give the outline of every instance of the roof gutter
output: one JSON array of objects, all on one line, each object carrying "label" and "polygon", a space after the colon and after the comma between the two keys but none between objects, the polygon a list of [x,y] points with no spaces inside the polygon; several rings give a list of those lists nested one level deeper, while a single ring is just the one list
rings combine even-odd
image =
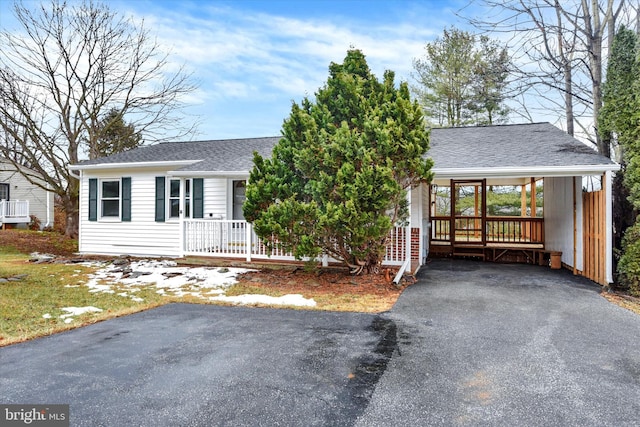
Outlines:
[{"label": "roof gutter", "polygon": [[437,178],[494,178],[503,177],[507,178],[535,176],[556,177],[565,176],[598,175],[608,171],[614,172],[620,170],[620,165],[613,163],[605,165],[583,165],[561,166],[529,167],[478,168],[440,168],[434,167],[432,170]]},{"label": "roof gutter", "polygon": [[170,167],[189,165],[202,161],[202,159],[197,159],[195,160],[184,160],[166,161],[144,162],[109,163],[105,163],[85,165],[79,164],[69,166],[69,170],[100,170],[111,169],[134,168],[151,168],[172,166]]},{"label": "roof gutter", "polygon": [[168,171],[168,175],[169,174],[176,177],[195,177],[212,178],[216,177],[235,178],[248,178],[250,171],[189,171],[175,170],[173,171]]}]

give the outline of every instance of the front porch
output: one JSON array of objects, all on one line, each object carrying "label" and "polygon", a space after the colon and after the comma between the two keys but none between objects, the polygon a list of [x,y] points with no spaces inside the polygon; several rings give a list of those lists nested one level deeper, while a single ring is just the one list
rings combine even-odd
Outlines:
[{"label": "front porch", "polygon": [[6,224],[28,224],[31,220],[29,210],[29,200],[4,200],[4,199],[0,201],[0,225],[4,228]]},{"label": "front porch", "polygon": [[[270,254],[253,229],[252,224],[243,220],[183,219],[182,224],[182,248],[185,256],[202,256],[243,259],[249,262],[255,259],[266,259],[286,261],[294,261],[295,257],[291,253],[275,250]],[[416,244],[421,240],[419,228],[403,227],[394,227],[389,236],[389,241],[382,265],[387,266],[401,267],[419,257],[420,249]],[[325,255],[319,261],[326,265],[337,261]]]},{"label": "front porch", "polygon": [[430,199],[430,255],[435,256],[472,257],[489,261],[514,262],[542,264],[550,254],[545,251],[545,242],[544,217],[542,217],[543,193],[535,178],[531,178],[528,184],[512,185],[508,186],[488,185],[486,179],[474,180],[458,180],[440,181],[440,185],[435,184],[430,187],[429,195]]}]

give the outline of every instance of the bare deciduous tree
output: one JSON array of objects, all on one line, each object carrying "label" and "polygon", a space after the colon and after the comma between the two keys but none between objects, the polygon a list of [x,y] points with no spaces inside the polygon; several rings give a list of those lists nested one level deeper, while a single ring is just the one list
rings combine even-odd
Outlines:
[{"label": "bare deciduous tree", "polygon": [[182,67],[172,73],[169,57],[150,35],[143,23],[138,24],[113,12],[108,6],[91,0],[69,3],[52,0],[31,10],[21,3],[14,4],[14,13],[20,28],[15,31],[1,30],[0,37],[0,154],[17,163],[26,164],[43,176],[48,187],[59,196],[67,215],[66,235],[77,236],[78,218],[78,182],[67,167],[85,157],[93,158],[99,155],[98,143],[107,129],[100,122],[107,111],[115,110],[123,117],[149,142],[179,138],[192,133],[195,125],[183,125],[190,120],[181,120],[183,104],[182,97],[196,89]]},{"label": "bare deciduous tree", "polygon": [[[625,0],[480,0],[481,4],[489,8],[491,19],[475,18],[468,20],[475,26],[489,32],[511,33],[510,47],[521,67],[520,80],[524,91],[533,91],[543,102],[548,111],[552,105],[561,107],[556,110],[565,117],[567,133],[574,135],[574,124],[596,145],[600,153],[610,156],[610,147],[597,131],[595,126],[602,103],[602,92],[603,68],[606,64],[604,44],[612,37],[618,16],[623,9]],[[588,117],[587,122],[579,119]],[[562,101],[557,100],[560,93]]]}]

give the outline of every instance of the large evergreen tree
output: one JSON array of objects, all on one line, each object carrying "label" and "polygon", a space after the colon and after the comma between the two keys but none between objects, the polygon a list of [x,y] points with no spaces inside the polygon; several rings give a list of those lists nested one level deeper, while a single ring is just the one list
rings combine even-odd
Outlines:
[{"label": "large evergreen tree", "polygon": [[97,136],[95,144],[95,148],[97,156],[108,156],[117,153],[130,150],[139,146],[143,143],[142,135],[136,131],[133,124],[125,122],[122,111],[116,108],[111,108],[98,124],[96,131]]},{"label": "large evergreen tree", "polygon": [[443,36],[425,46],[425,54],[423,58],[414,60],[415,79],[417,84],[414,90],[425,110],[426,115],[432,125],[440,127],[454,127],[472,124],[481,125],[505,122],[508,112],[504,102],[511,60],[505,48],[485,36],[477,36],[471,33],[454,28],[444,30]]},{"label": "large evergreen tree", "polygon": [[274,149],[270,160],[256,154],[248,185],[244,213],[246,219],[254,224],[255,230],[269,248],[277,247],[292,251],[296,257],[317,257],[324,252],[351,267],[354,273],[373,270],[381,262],[392,226],[405,222],[408,216],[407,189],[431,178],[431,160],[424,158],[430,144],[420,105],[411,101],[407,84],[395,85],[393,72],[386,71],[382,83],[371,73],[363,53],[358,50],[349,50],[343,64],[332,63],[329,68],[329,77],[325,85],[317,91],[315,101],[305,98],[300,105],[293,103],[289,118],[283,124],[283,137]]},{"label": "large evergreen tree", "polygon": [[[607,69],[607,78],[603,90],[604,104],[598,117],[599,135],[610,134],[621,153],[621,174],[616,178],[617,186],[616,203],[613,208],[616,217],[617,233],[625,232],[621,243],[622,255],[618,264],[618,279],[623,286],[629,287],[634,294],[640,295],[640,217],[636,216],[640,207],[640,65],[638,57],[638,39],[634,32],[625,28],[621,28],[614,39]],[[621,177],[623,186],[619,184]],[[624,230],[630,224],[634,225]]]}]

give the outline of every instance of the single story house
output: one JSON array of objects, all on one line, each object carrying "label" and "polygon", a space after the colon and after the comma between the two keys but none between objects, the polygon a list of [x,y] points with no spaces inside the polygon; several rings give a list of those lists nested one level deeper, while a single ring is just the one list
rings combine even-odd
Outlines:
[{"label": "single story house", "polygon": [[[434,159],[434,180],[410,191],[411,216],[408,226],[393,230],[384,264],[416,269],[425,263],[427,256],[473,257],[493,261],[544,262],[548,259],[602,284],[612,282],[612,230],[611,189],[612,175],[620,166],[548,123],[436,129],[431,130],[431,148],[427,155]],[[165,143],[143,147],[103,158],[81,162],[70,167],[80,180],[80,214],[79,249],[81,253],[175,257],[198,255],[259,259],[269,256],[242,214],[246,181],[253,166],[252,157],[254,150],[267,158],[280,137]],[[495,211],[491,201],[503,188],[519,191],[517,213]],[[272,253],[273,259],[292,259],[287,253]],[[586,191],[586,179],[595,184],[595,191]]]},{"label": "single story house", "polygon": [[[31,221],[31,214],[40,220],[40,228],[54,225],[54,198],[53,193],[44,189],[46,185],[42,179],[36,172],[24,167],[19,167],[21,171],[9,160],[0,158],[0,226],[4,228],[8,226],[15,226],[26,227]],[[41,186],[32,183],[24,175],[30,175],[31,179],[42,184]]]}]

